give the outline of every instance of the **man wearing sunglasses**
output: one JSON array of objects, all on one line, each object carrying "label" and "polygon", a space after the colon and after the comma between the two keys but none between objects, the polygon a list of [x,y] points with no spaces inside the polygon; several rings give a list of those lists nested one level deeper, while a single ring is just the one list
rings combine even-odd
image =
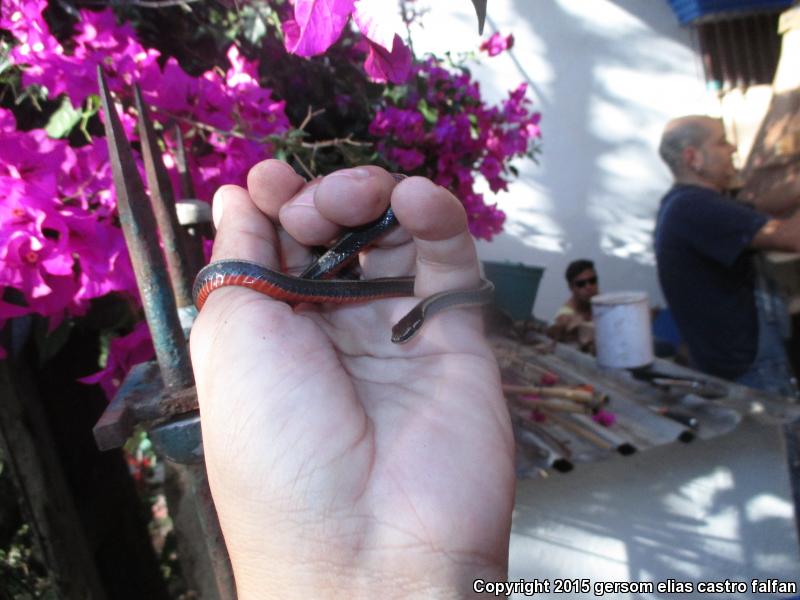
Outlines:
[{"label": "man wearing sunglasses", "polygon": [[593,351],[594,341],[594,330],[592,321],[591,298],[598,294],[598,279],[593,262],[587,259],[579,259],[570,263],[566,269],[565,276],[571,295],[556,314],[554,324],[548,329],[548,335],[557,341],[574,344],[584,351]]},{"label": "man wearing sunglasses", "polygon": [[[787,356],[780,325],[785,312],[756,265],[757,250],[800,252],[800,210],[785,220],[773,218],[737,201],[727,194],[737,176],[732,160],[736,148],[727,141],[722,121],[704,116],[689,116],[673,120],[666,126],[658,152],[674,175],[674,184],[661,201],[656,224],[655,245],[659,281],[681,335],[688,347],[692,365],[702,371],[762,390],[794,396],[796,387]],[[782,206],[800,207],[800,179],[794,178],[780,188],[774,188],[770,196],[780,196]],[[754,204],[765,208],[775,202],[764,195]]]}]

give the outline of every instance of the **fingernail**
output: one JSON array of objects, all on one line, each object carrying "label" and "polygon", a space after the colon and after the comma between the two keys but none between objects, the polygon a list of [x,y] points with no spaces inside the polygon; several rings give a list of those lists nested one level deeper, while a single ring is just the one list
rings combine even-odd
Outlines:
[{"label": "fingernail", "polygon": [[224,186],[217,189],[212,199],[212,221],[217,229],[221,220],[225,202],[225,197],[226,195],[225,188]]},{"label": "fingernail", "polygon": [[360,168],[351,168],[349,169],[343,169],[332,173],[327,177],[344,177],[356,179],[364,179],[369,177],[372,175],[368,169]]}]

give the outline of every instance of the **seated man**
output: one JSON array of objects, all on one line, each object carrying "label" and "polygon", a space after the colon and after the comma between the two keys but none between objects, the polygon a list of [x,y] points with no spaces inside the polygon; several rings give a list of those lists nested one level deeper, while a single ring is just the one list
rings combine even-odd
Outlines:
[{"label": "seated man", "polygon": [[565,276],[571,295],[558,311],[553,324],[547,331],[548,335],[557,341],[575,344],[583,351],[591,352],[594,348],[594,332],[592,320],[591,298],[598,294],[598,279],[593,262],[587,259],[580,259],[570,263],[566,269]]}]

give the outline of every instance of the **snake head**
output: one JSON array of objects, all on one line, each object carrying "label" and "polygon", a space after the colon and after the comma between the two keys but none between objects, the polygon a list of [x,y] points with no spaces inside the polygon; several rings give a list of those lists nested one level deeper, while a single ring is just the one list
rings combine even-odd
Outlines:
[{"label": "snake head", "polygon": [[391,341],[397,344],[406,343],[418,333],[424,322],[424,317],[418,306],[396,323],[392,328],[392,336]]}]

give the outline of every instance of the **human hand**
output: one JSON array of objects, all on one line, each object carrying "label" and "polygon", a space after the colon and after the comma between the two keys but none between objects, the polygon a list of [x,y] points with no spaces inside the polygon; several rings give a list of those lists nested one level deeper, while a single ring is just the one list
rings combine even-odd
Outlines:
[{"label": "human hand", "polygon": [[483,335],[477,310],[455,309],[436,315],[408,345],[390,343],[391,326],[421,298],[441,291],[475,286],[479,280],[478,262],[462,206],[448,191],[416,176],[398,183],[384,170],[374,167],[352,168],[306,183],[286,164],[270,159],[251,169],[247,189],[226,185],[215,195],[214,212],[218,230],[212,259],[244,259],[297,273],[310,262],[309,246],[328,243],[347,228],[375,220],[390,203],[401,225],[360,258],[365,278],[416,274],[416,298],[393,298],[351,305],[304,305],[293,308],[246,288],[228,287],[212,292],[192,329],[191,350],[201,415],[205,457],[209,481],[235,574],[240,599],[278,597],[454,597],[470,593],[473,579],[502,580],[506,575],[514,483],[512,433],[495,359]]}]

